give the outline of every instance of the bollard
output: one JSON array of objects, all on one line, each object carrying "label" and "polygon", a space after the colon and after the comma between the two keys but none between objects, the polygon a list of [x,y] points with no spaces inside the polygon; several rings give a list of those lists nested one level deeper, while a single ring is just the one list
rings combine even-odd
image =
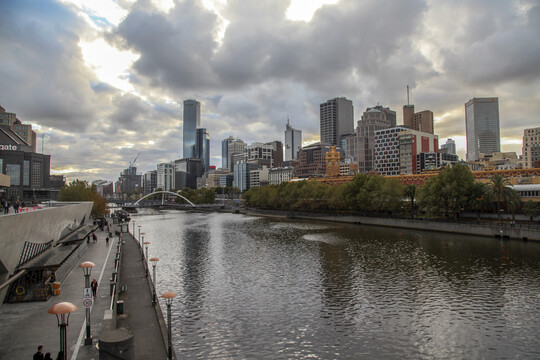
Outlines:
[{"label": "bollard", "polygon": [[113,294],[115,282],[112,277],[111,279],[110,277],[110,296],[113,296]]}]

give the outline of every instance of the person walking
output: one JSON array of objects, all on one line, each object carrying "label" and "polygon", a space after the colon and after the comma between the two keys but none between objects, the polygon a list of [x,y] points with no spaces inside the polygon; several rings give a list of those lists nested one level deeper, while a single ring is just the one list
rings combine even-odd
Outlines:
[{"label": "person walking", "polygon": [[96,296],[96,295],[98,284],[96,279],[94,278],[91,283],[91,287],[94,299]]},{"label": "person walking", "polygon": [[9,213],[9,208],[10,206],[8,201],[6,200],[5,199],[3,206],[4,204],[4,213],[7,214]]},{"label": "person walking", "polygon": [[33,360],[44,360],[43,347],[44,346],[40,345],[39,344],[37,352],[33,355]]},{"label": "person walking", "polygon": [[44,360],[53,360],[51,356],[51,353],[49,352],[48,351],[45,355]]},{"label": "person walking", "polygon": [[107,236],[105,240],[106,240],[106,246],[110,245],[109,244],[109,237]]}]

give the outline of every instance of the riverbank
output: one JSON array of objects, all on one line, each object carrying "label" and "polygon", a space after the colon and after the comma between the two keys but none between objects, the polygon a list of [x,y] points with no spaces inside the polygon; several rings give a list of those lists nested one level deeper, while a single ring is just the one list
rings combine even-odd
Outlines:
[{"label": "riverbank", "polygon": [[274,211],[246,208],[244,213],[248,215],[282,218],[290,218],[314,221],[319,221],[346,223],[360,225],[366,225],[397,228],[469,235],[482,236],[522,240],[540,241],[540,229],[533,227],[522,226],[521,224],[513,225],[502,223],[449,222],[418,219],[385,218],[361,216],[340,215],[334,215],[286,211]]}]

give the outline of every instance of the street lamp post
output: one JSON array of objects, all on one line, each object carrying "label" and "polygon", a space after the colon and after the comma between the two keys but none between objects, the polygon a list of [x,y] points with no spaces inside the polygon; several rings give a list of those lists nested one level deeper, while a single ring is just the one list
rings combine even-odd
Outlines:
[{"label": "street lamp post", "polygon": [[171,320],[171,307],[173,299],[177,296],[177,294],[169,291],[162,294],[161,297],[165,299],[167,307],[168,330],[168,360],[172,360],[172,351]]},{"label": "street lamp post", "polygon": [[48,309],[48,314],[55,314],[57,318],[57,323],[60,330],[60,351],[62,355],[58,358],[61,360],[67,360],[67,335],[66,335],[69,318],[70,313],[78,309],[74,304],[67,302],[61,302],[54,305]]},{"label": "street lamp post", "polygon": [[133,227],[133,232],[132,230],[133,236],[134,238],[135,236],[135,225],[136,221],[134,220],[132,221]]},{"label": "street lamp post", "polygon": [[[143,242],[143,243],[145,247],[145,252],[146,260],[148,260],[148,247],[150,243],[151,242],[145,241],[147,242]],[[144,237],[143,235],[143,239],[144,241]]]},{"label": "street lamp post", "polygon": [[156,267],[157,263],[159,260],[160,259],[155,257],[150,259],[150,262],[152,262],[153,270],[153,288],[154,286],[153,293],[153,301],[152,299],[153,306],[156,302],[156,289],[157,285],[156,280]]},{"label": "street lamp post", "polygon": [[[96,265],[93,262],[87,261],[80,264],[79,266],[83,271],[85,279],[85,292],[92,291],[87,289],[91,288],[90,287],[90,280],[89,280],[91,273],[92,268]],[[91,331],[90,308],[89,306],[85,306],[86,308],[86,332],[85,345],[91,345],[92,343]]]},{"label": "street lamp post", "polygon": [[139,236],[138,234],[139,245],[141,246],[142,249],[141,236],[141,225],[136,226],[138,227]]}]

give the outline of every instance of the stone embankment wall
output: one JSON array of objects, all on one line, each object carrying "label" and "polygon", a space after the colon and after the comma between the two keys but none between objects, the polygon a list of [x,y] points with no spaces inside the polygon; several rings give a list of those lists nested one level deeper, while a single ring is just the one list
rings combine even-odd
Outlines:
[{"label": "stone embankment wall", "polygon": [[529,240],[540,241],[540,228],[536,226],[529,227],[525,225],[510,226],[509,224],[476,224],[473,222],[454,222],[430,221],[414,219],[380,218],[374,217],[352,216],[337,216],[288,212],[267,212],[258,210],[248,209],[247,214],[259,216],[274,216],[300,219],[358,224],[410,229],[429,231],[434,231],[461,234],[494,237],[501,237],[515,239],[525,239]]}]

